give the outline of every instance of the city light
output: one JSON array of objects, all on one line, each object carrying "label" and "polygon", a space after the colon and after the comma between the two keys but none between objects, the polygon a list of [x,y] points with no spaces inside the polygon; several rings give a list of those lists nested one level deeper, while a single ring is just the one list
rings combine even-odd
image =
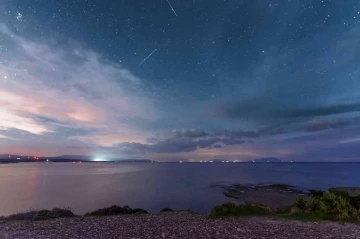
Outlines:
[{"label": "city light", "polygon": [[102,158],[96,158],[92,161],[99,162],[106,161]]}]

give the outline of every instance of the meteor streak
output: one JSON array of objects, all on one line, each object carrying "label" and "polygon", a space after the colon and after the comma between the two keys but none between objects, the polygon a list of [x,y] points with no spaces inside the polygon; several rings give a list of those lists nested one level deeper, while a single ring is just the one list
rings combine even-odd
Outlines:
[{"label": "meteor streak", "polygon": [[139,65],[140,66],[150,57],[152,57],[150,56],[158,50],[156,48],[152,53],[145,58]]},{"label": "meteor streak", "polygon": [[174,13],[176,17],[177,15],[174,9],[169,1],[170,0],[167,0],[168,3],[171,8],[171,9]]}]

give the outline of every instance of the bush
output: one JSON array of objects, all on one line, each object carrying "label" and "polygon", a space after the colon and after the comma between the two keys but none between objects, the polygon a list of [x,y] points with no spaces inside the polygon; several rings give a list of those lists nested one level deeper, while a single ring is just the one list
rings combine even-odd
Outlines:
[{"label": "bush", "polygon": [[237,205],[236,203],[232,202],[227,202],[225,203],[217,206],[211,211],[210,216],[211,217],[233,216],[266,216],[271,214],[271,212],[269,208],[265,206],[259,204],[247,203],[244,205]]},{"label": "bush", "polygon": [[124,207],[114,205],[113,206],[96,210],[91,212],[86,213],[85,216],[101,216],[120,215],[139,214],[145,214],[149,213],[145,210],[139,208],[133,209],[128,206],[122,206]]},{"label": "bush", "polygon": [[326,218],[330,219],[339,220],[354,220],[358,218],[359,214],[359,213],[356,209],[351,203],[350,199],[348,195],[340,194],[332,192],[325,192],[323,196],[319,199],[318,206],[320,212],[324,214]]},{"label": "bush", "polygon": [[78,216],[74,214],[71,208],[63,209],[57,208],[55,208],[51,210],[44,210],[46,209],[36,211],[32,210],[28,212],[10,215],[6,217],[2,217],[6,220],[43,220],[59,218],[70,217],[74,217]]},{"label": "bush", "polygon": [[301,210],[308,210],[308,202],[305,198],[299,197],[296,198],[295,207]]},{"label": "bush", "polygon": [[359,219],[360,211],[359,213],[357,201],[359,197],[352,197],[347,193],[335,191],[325,192],[327,191],[322,191],[310,190],[313,197],[307,199],[301,198],[297,198],[296,202],[294,206],[290,212],[290,214],[299,213],[307,213],[309,212],[316,213],[316,217],[320,215],[323,219],[337,220],[348,221],[353,221]]},{"label": "bush", "polygon": [[312,197],[317,199],[322,197],[325,191],[319,190],[309,190],[310,194],[310,197]]},{"label": "bush", "polygon": [[296,211],[312,211],[316,210],[318,206],[317,204],[317,200],[313,198],[306,199],[306,198],[301,197],[297,197],[294,205],[295,209],[293,207],[293,209],[295,212],[297,208],[298,210]]},{"label": "bush", "polygon": [[173,212],[173,210],[169,208],[164,208],[159,211],[161,212]]},{"label": "bush", "polygon": [[352,196],[351,201],[352,203],[357,210],[360,210],[360,195],[357,196],[353,197]]}]

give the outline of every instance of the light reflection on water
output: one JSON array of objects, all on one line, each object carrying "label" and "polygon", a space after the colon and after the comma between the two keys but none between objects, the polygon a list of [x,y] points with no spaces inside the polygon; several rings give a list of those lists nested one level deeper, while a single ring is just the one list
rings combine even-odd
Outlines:
[{"label": "light reflection on water", "polygon": [[227,200],[222,194],[222,189],[215,185],[239,183],[244,184],[271,183],[283,183],[305,188],[314,188],[323,189],[336,186],[360,186],[360,164],[263,164],[188,164],[164,163],[160,164],[140,163],[81,163],[25,163],[0,165],[0,216],[34,209],[60,207],[73,207],[76,213],[82,214],[88,211],[115,204],[143,208],[151,212],[155,212],[165,207],[170,207],[176,209],[190,209],[203,213],[209,212],[213,206]]}]

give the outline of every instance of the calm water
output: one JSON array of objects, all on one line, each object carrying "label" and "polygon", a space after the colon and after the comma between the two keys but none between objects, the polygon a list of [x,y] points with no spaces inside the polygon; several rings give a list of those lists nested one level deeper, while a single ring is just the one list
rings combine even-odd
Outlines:
[{"label": "calm water", "polygon": [[180,164],[173,163],[151,164],[92,164],[52,163],[27,163],[22,164],[14,164],[0,165],[0,215],[6,215],[31,209],[62,207],[72,207],[76,213],[82,214],[88,211],[115,204],[143,208],[151,212],[155,212],[165,207],[177,209],[190,209],[203,213],[210,211],[213,206],[227,200],[222,194],[220,188],[213,186],[221,184],[244,183],[254,184],[259,183],[283,183],[305,188],[314,188],[323,189],[336,186],[360,186],[360,164],[351,163],[347,164],[319,164],[315,163],[307,164]]}]

